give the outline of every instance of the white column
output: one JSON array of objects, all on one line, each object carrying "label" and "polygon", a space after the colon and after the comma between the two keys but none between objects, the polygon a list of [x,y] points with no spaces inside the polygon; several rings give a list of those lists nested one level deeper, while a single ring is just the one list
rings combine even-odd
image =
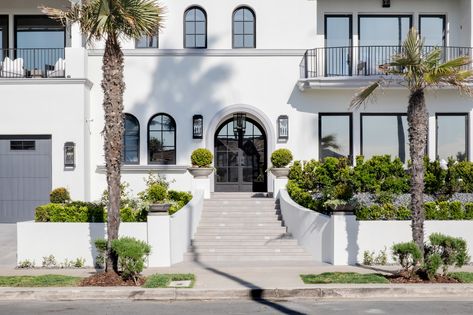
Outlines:
[{"label": "white column", "polygon": [[432,161],[436,160],[436,131],[436,118],[435,113],[429,113],[428,132],[428,155],[430,160]]},{"label": "white column", "polygon": [[71,47],[74,48],[78,48],[83,47],[82,42],[82,35],[80,29],[80,27],[78,23],[73,23],[70,28],[71,36]]},{"label": "white column", "polygon": [[151,253],[149,257],[149,267],[166,267],[171,266],[171,258],[170,225],[170,217],[167,213],[162,215],[158,214],[149,215],[147,218],[148,239],[148,243],[151,247]]},{"label": "white column", "polygon": [[277,178],[273,176],[273,198],[275,199],[279,199],[279,194],[280,190],[286,189],[286,186],[288,182],[288,178]]},{"label": "white column", "polygon": [[210,178],[208,177],[206,178],[193,178],[192,181],[192,195],[196,195],[198,191],[203,191],[204,193],[204,199],[210,199],[210,189],[211,191]]}]

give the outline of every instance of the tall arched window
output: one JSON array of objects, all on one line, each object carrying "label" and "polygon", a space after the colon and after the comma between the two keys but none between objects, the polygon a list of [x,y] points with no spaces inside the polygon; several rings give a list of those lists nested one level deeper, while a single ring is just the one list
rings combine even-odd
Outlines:
[{"label": "tall arched window", "polygon": [[151,118],[148,125],[148,160],[150,164],[176,164],[176,124],[173,118],[166,114],[157,114]]},{"label": "tall arched window", "polygon": [[123,145],[122,156],[122,160],[124,164],[139,164],[139,160],[140,130],[139,123],[136,117],[130,114],[125,114],[124,130]]},{"label": "tall arched window", "polygon": [[233,16],[233,48],[256,48],[256,19],[254,11],[248,7],[239,7],[234,11]]},{"label": "tall arched window", "polygon": [[184,18],[184,48],[207,48],[207,21],[206,12],[202,8],[196,7],[192,7],[185,11]]}]

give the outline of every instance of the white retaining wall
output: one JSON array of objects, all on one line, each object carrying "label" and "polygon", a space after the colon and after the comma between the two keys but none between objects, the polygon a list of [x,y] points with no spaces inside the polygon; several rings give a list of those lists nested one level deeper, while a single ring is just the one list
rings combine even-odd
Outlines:
[{"label": "white retaining wall", "polygon": [[[97,253],[94,244],[95,239],[106,238],[106,223],[45,223],[28,221],[17,223],[17,263],[27,259],[35,262],[35,266],[41,266],[44,256],[53,255],[58,263],[79,258],[85,258],[85,266],[94,266]],[[172,216],[167,215],[159,216],[148,216],[148,223],[120,223],[119,236],[129,236],[149,243],[152,247],[152,251],[148,261],[148,267],[162,267],[183,261],[183,255],[187,251],[200,219],[203,205],[203,191],[198,191],[187,205]]]},{"label": "white retaining wall", "polygon": [[[327,262],[336,265],[345,265],[362,263],[364,251],[373,251],[377,254],[386,248],[388,256],[388,262],[393,262],[390,248],[393,244],[412,240],[411,221],[357,221],[355,215],[333,215],[329,217],[309,209],[304,208],[292,201],[286,190],[280,190],[280,202],[283,219],[288,230],[309,253],[318,261]],[[461,237],[467,241],[469,249],[469,255],[473,258],[473,221],[425,221],[425,240],[431,234],[437,232],[456,237]]]}]

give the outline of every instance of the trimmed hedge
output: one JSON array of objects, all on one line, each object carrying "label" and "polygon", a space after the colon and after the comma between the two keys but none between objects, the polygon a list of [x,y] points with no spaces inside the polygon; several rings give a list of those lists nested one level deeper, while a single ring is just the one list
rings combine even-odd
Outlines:
[{"label": "trimmed hedge", "polygon": [[[424,205],[426,220],[473,220],[473,203],[467,203],[463,204],[459,201],[449,202],[441,201],[443,202],[426,202]],[[374,205],[370,207],[362,207],[356,211],[357,220],[411,220],[411,213],[409,209],[405,207],[396,207],[391,204],[385,204],[383,205]]]}]

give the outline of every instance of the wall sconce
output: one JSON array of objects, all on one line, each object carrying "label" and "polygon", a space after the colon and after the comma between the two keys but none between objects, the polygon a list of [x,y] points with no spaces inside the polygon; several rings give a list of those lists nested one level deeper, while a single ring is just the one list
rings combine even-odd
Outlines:
[{"label": "wall sconce", "polygon": [[193,139],[203,139],[203,116],[201,115],[194,115],[193,118]]},{"label": "wall sconce", "polygon": [[389,0],[382,0],[382,7],[385,8],[389,8],[391,5],[391,1]]},{"label": "wall sconce", "polygon": [[75,143],[73,142],[66,142],[64,145],[64,167],[67,168],[74,168],[75,166]]},{"label": "wall sconce", "polygon": [[281,140],[287,140],[288,138],[289,129],[288,128],[288,116],[286,115],[281,115],[280,117],[279,115],[277,122],[278,126],[278,139]]},{"label": "wall sconce", "polygon": [[240,131],[243,133],[245,133],[246,127],[246,114],[242,113],[237,113],[233,115],[234,133],[236,134]]}]

